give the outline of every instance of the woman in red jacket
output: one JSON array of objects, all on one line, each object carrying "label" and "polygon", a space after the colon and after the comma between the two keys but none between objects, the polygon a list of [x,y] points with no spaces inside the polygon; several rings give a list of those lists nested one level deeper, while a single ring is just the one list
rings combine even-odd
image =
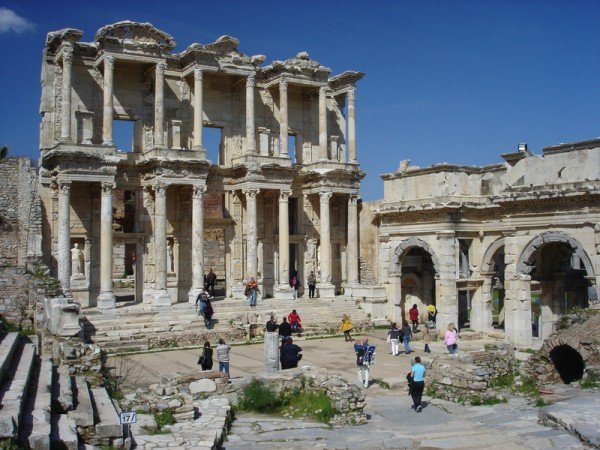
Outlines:
[{"label": "woman in red jacket", "polygon": [[302,326],[300,317],[296,311],[295,308],[288,316],[288,320],[292,328],[293,333],[294,332],[298,332],[298,333],[302,332]]},{"label": "woman in red jacket", "polygon": [[413,306],[409,311],[409,317],[412,323],[412,331],[417,333],[418,329],[419,317],[419,312],[416,304],[413,304]]}]

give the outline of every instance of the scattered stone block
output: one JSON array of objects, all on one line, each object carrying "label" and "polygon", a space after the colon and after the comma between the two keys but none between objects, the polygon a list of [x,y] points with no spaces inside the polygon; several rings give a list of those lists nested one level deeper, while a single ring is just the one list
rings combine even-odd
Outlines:
[{"label": "scattered stone block", "polygon": [[204,392],[212,392],[216,391],[216,384],[213,380],[209,379],[202,379],[189,384],[190,393],[194,394]]}]

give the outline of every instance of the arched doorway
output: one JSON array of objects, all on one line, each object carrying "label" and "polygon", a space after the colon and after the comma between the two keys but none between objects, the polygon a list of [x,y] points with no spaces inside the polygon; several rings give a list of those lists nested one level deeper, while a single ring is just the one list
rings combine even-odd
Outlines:
[{"label": "arched doorway", "polygon": [[585,368],[585,364],[582,356],[579,352],[569,345],[564,344],[555,347],[550,351],[549,356],[561,378],[564,383],[568,384],[574,381],[582,380]]},{"label": "arched doorway", "polygon": [[546,339],[552,333],[554,324],[559,315],[567,313],[573,309],[579,307],[584,308],[589,306],[591,284],[588,278],[594,275],[590,258],[577,240],[563,232],[548,232],[537,237],[530,242],[523,252],[517,266],[517,272],[531,276],[532,328],[532,335]]},{"label": "arched doorway", "polygon": [[390,272],[396,276],[398,285],[394,300],[397,310],[393,317],[394,321],[407,320],[409,310],[415,303],[419,309],[421,322],[427,320],[427,306],[431,304],[436,305],[436,285],[437,261],[428,244],[419,238],[409,238],[397,247],[395,251]]},{"label": "arched doorway", "polygon": [[504,238],[499,238],[488,247],[484,255],[481,267],[481,275],[483,282],[480,288],[481,292],[477,292],[477,297],[481,302],[473,302],[473,306],[471,324],[473,329],[477,331],[487,331],[493,328],[504,330],[505,316],[504,302],[505,296],[505,242]]}]

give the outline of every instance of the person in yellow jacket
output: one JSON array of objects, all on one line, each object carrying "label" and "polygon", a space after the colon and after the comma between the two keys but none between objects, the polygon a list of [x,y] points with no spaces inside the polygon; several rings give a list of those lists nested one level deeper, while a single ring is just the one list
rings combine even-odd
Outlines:
[{"label": "person in yellow jacket", "polygon": [[348,342],[348,341],[352,342],[353,340],[351,337],[350,332],[353,328],[353,324],[348,316],[344,314],[341,321],[340,330],[344,333],[345,341]]}]

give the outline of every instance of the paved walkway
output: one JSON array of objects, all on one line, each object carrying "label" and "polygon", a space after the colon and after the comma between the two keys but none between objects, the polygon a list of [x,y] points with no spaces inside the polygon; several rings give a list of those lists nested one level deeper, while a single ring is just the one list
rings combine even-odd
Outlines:
[{"label": "paved walkway", "polygon": [[[427,449],[547,449],[553,448],[570,449],[586,448],[578,440],[562,430],[555,430],[538,424],[538,410],[521,398],[512,398],[508,404],[476,407],[464,406],[438,400],[431,401],[421,414],[411,411],[411,402],[404,388],[393,390],[382,388],[375,382],[368,388],[366,412],[370,416],[367,425],[332,429],[323,424],[261,415],[239,414],[224,445],[226,450],[247,449],[298,449],[311,448],[344,449],[418,448]],[[303,363],[323,367],[340,373],[350,380],[356,379],[354,350],[351,343],[345,342],[342,337],[310,340],[295,340],[303,349]],[[132,356],[144,369],[144,378],[139,385],[160,382],[161,376],[174,376],[197,373],[199,349],[142,354]],[[368,335],[369,341],[377,346],[376,365],[371,369],[374,380],[404,378],[410,367],[410,358],[423,354],[421,341],[413,342],[414,354],[392,357],[389,345],[385,341],[386,330],[372,330]],[[231,373],[234,378],[260,373],[263,369],[263,344],[233,346],[231,357]],[[482,349],[487,340],[460,342],[461,350]],[[446,349],[439,341],[431,344],[432,355],[443,353]]]}]

